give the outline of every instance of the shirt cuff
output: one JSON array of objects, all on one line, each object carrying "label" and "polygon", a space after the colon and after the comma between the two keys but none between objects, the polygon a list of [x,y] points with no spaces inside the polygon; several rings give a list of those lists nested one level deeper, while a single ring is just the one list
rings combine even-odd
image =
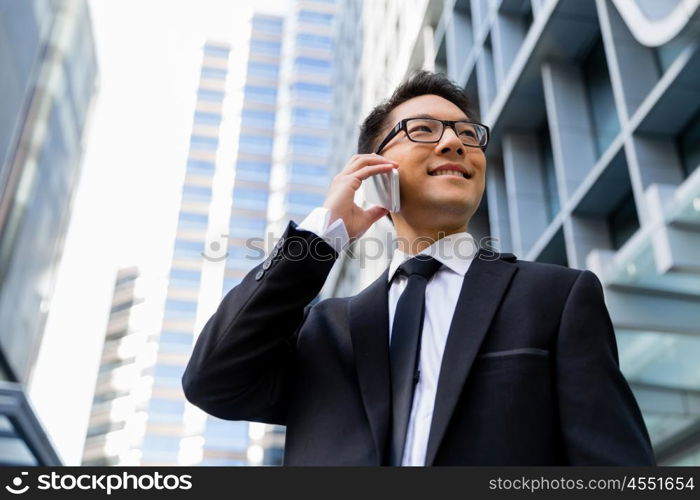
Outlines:
[{"label": "shirt cuff", "polygon": [[350,239],[343,220],[339,218],[329,225],[330,211],[327,207],[317,207],[296,227],[299,229],[306,230],[315,233],[326,241],[339,254],[344,250]]}]

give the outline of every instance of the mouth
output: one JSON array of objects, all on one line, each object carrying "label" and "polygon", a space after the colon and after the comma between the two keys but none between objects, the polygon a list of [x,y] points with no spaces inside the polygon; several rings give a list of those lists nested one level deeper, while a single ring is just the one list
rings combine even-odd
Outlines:
[{"label": "mouth", "polygon": [[446,165],[441,165],[428,172],[428,175],[437,177],[448,176],[457,177],[461,177],[467,179],[472,179],[472,173],[468,169],[461,165],[453,164],[444,164]]}]

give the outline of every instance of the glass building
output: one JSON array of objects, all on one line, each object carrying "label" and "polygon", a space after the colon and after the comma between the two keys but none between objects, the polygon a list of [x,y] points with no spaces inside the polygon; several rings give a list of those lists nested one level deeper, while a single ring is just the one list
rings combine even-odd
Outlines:
[{"label": "glass building", "polygon": [[[616,332],[621,367],[642,409],[659,465],[700,465],[700,268],[697,262],[700,246],[700,16],[697,5],[676,0],[654,2],[595,0],[398,0],[364,3],[364,111],[368,111],[414,70],[425,69],[443,72],[467,90],[482,121],[492,128],[492,141],[487,151],[487,180],[485,197],[469,228],[475,238],[493,237],[501,251],[512,252],[524,260],[553,263],[595,272],[605,287],[606,300]],[[374,280],[388,264],[391,248],[382,258],[370,260],[360,254],[350,257],[352,249],[340,258],[340,269],[326,285],[326,296],[352,295]],[[381,237],[394,228],[383,219],[366,234]]]},{"label": "glass building", "polygon": [[0,0],[0,153],[0,389],[3,397],[0,406],[0,463],[8,465],[57,465],[60,461],[29,404],[24,390],[31,377],[42,338],[80,169],[83,137],[93,100],[97,70],[90,16],[85,1]]}]

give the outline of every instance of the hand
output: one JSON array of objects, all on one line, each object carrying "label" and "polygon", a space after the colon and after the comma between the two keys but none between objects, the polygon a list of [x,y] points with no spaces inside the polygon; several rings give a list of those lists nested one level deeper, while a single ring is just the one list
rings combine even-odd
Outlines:
[{"label": "hand", "polygon": [[329,224],[338,219],[342,219],[351,240],[361,236],[374,223],[390,211],[380,206],[374,206],[365,210],[354,203],[355,192],[360,188],[362,181],[373,175],[390,172],[394,168],[398,168],[398,163],[376,154],[357,154],[352,157],[343,170],[336,175],[331,182],[327,196],[323,206],[330,210]]}]

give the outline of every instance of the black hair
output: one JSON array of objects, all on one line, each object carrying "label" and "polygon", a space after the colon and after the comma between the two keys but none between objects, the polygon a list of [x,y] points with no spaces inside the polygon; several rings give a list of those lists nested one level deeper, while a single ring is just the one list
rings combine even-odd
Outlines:
[{"label": "black hair", "polygon": [[[373,108],[361,124],[358,142],[357,153],[363,154],[373,153],[379,139],[379,135],[386,127],[388,118],[393,109],[410,99],[424,95],[437,95],[455,104],[471,120],[475,120],[476,116],[472,109],[471,103],[464,89],[449,79],[444,74],[425,71],[418,71],[397,87],[390,97]],[[391,220],[391,216],[387,213],[387,217]]]},{"label": "black hair", "polygon": [[447,78],[444,74],[425,71],[418,71],[407,80],[398,86],[390,97],[375,107],[367,116],[362,123],[358,140],[358,153],[363,154],[372,153],[377,144],[379,133],[387,126],[386,122],[391,111],[402,103],[419,96],[431,94],[439,96],[451,102],[464,112],[469,119],[475,119],[470,101],[464,89]]}]

